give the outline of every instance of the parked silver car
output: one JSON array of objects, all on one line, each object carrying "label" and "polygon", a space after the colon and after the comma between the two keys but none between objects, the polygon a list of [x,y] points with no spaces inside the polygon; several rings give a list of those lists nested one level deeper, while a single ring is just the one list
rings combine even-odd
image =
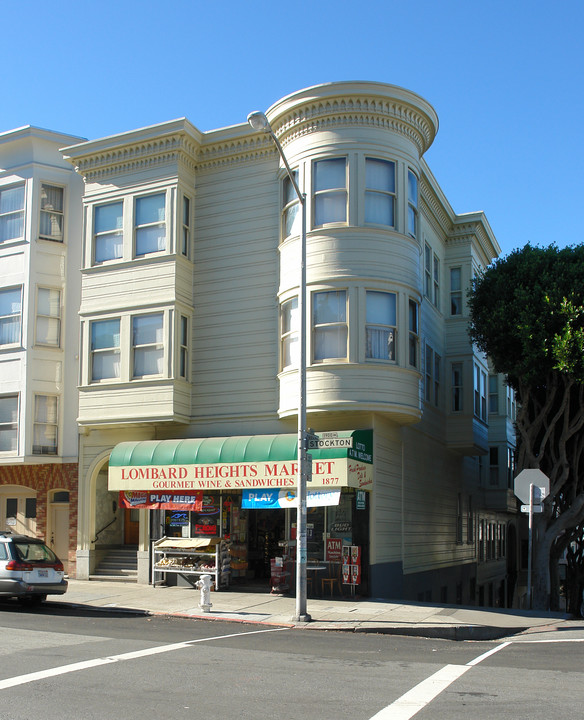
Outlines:
[{"label": "parked silver car", "polygon": [[62,563],[52,550],[40,539],[3,531],[0,535],[0,596],[18,598],[21,603],[31,605],[39,604],[50,594],[64,594],[68,588],[68,583],[64,576],[64,568]]}]

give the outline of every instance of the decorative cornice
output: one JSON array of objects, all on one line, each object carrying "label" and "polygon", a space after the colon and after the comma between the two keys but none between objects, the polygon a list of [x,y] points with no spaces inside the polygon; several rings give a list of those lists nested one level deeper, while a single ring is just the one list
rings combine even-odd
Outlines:
[{"label": "decorative cornice", "polygon": [[256,160],[278,155],[272,139],[265,133],[260,135],[248,135],[219,142],[215,142],[204,145],[199,149],[197,160],[197,169],[202,170],[250,160]]},{"label": "decorative cornice", "polygon": [[453,222],[452,218],[437,195],[426,177],[423,175],[420,184],[420,202],[423,216],[427,221],[431,223],[437,233],[445,240],[452,232],[453,226]]}]

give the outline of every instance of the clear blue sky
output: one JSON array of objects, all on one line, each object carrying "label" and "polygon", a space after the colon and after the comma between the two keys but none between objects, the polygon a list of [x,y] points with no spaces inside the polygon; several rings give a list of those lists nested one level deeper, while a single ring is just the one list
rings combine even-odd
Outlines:
[{"label": "clear blue sky", "polygon": [[504,253],[530,242],[536,245],[580,243],[581,188],[584,159],[582,140],[584,106],[583,0],[485,0],[408,0],[257,2],[238,0],[102,0],[98,2],[59,0],[52,4],[35,0],[0,0],[2,89],[0,105],[0,132],[29,124],[93,139],[184,116],[203,131],[244,122],[249,111],[264,110],[283,96],[310,85],[338,80],[372,80],[403,86],[425,97],[436,109],[440,122],[438,136],[425,157],[456,213],[484,210]]}]

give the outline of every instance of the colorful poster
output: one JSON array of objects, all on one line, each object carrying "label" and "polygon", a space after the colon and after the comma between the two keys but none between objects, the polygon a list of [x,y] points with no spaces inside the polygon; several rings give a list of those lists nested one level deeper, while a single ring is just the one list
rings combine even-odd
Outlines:
[{"label": "colorful poster", "polygon": [[200,511],[202,507],[203,495],[203,491],[183,491],[179,493],[167,493],[152,491],[120,491],[119,496],[119,504],[120,508],[139,509],[187,510]]},{"label": "colorful poster", "polygon": [[[242,508],[247,509],[252,509],[256,508],[261,509],[294,507],[298,506],[297,494],[295,489],[293,490],[261,490],[257,491],[245,490],[242,493]],[[307,490],[307,506],[310,507],[338,505],[340,500],[340,490],[315,490]]]},{"label": "colorful poster", "polygon": [[326,555],[325,560],[332,562],[341,562],[342,558],[342,538],[326,538]]}]

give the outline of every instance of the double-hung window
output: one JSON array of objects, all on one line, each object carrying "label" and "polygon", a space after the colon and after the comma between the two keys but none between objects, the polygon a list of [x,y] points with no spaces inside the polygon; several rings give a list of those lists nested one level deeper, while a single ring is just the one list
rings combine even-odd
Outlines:
[{"label": "double-hung window", "polygon": [[181,254],[186,257],[190,257],[191,235],[191,205],[190,200],[187,196],[183,196],[183,208],[181,248]]},{"label": "double-hung window", "polygon": [[345,223],[347,219],[347,165],[345,157],[315,161],[314,166],[313,188],[314,194],[314,223],[316,227],[332,223]]},{"label": "double-hung window", "polygon": [[61,292],[57,289],[39,287],[37,293],[37,309],[35,343],[56,347],[60,347],[61,315]]},{"label": "double-hung window", "polygon": [[299,323],[298,298],[295,297],[282,303],[281,310],[281,364],[283,369],[289,367],[298,366],[299,344]]},{"label": "double-hung window", "polygon": [[186,316],[180,315],[179,340],[179,377],[186,379],[188,379],[189,371],[189,321]]},{"label": "double-hung window", "polygon": [[0,289],[0,346],[13,345],[20,343],[21,335],[21,328],[22,296],[21,287],[14,288]]},{"label": "double-hung window", "polygon": [[138,378],[154,375],[161,375],[163,371],[164,352],[163,339],[163,313],[151,313],[153,314],[137,315],[132,318],[133,377]]},{"label": "double-hung window", "polygon": [[16,452],[18,445],[18,395],[8,395],[4,396],[0,396],[0,452]]},{"label": "double-hung window", "polygon": [[418,225],[418,179],[414,173],[410,170],[408,170],[408,220],[407,229],[409,234],[413,237],[417,237]]},{"label": "double-hung window", "polygon": [[463,409],[463,363],[452,363],[451,370],[451,410],[454,412],[461,412]]},{"label": "double-hung window", "polygon": [[489,482],[490,486],[499,486],[499,450],[498,446],[491,446],[489,449]]},{"label": "double-hung window", "polygon": [[488,381],[489,391],[489,398],[488,409],[489,413],[497,414],[499,410],[498,385],[498,375],[489,375]]},{"label": "double-hung window", "polygon": [[441,363],[441,356],[427,343],[425,357],[425,398],[427,402],[430,402],[439,407],[440,401]]},{"label": "double-hung window", "polygon": [[409,300],[408,313],[409,334],[408,343],[408,364],[413,367],[419,367],[419,317],[418,304],[413,300]]},{"label": "double-hung window", "polygon": [[18,185],[4,188],[0,188],[0,243],[13,240],[18,240],[24,238],[24,215],[25,187],[23,183]]},{"label": "double-hung window", "polygon": [[57,455],[58,422],[58,400],[57,396],[35,395],[34,419],[33,448],[33,454],[40,454]]},{"label": "double-hung window", "polygon": [[487,421],[487,374],[477,365],[475,365],[474,382],[474,415],[485,422]]},{"label": "double-hung window", "polygon": [[383,225],[391,227],[395,227],[395,162],[370,158],[365,158],[365,179],[366,183],[365,194],[365,223]]},{"label": "double-hung window", "polygon": [[46,184],[42,184],[40,196],[40,214],[39,237],[48,240],[56,242],[63,242],[64,206],[64,188]]},{"label": "double-hung window", "polygon": [[120,318],[94,321],[91,324],[91,381],[99,381],[109,379],[116,379],[120,377]]},{"label": "double-hung window", "polygon": [[458,316],[462,315],[462,295],[461,272],[461,267],[455,267],[450,269],[450,312],[451,316]]},{"label": "double-hung window", "polygon": [[115,202],[96,206],[94,212],[94,263],[99,264],[108,261],[122,258],[123,254],[123,203],[119,201]]},{"label": "double-hung window", "polygon": [[152,253],[164,251],[166,247],[165,193],[155,194],[136,198],[135,203],[135,256],[140,256]]},{"label": "double-hung window", "polygon": [[366,359],[389,360],[396,361],[396,332],[397,328],[396,313],[396,295],[392,293],[373,291],[367,291],[366,296]]},{"label": "double-hung window", "polygon": [[[282,225],[284,238],[294,235],[299,235],[301,231],[301,208],[300,201],[290,177],[286,175],[283,180],[282,191],[283,189],[283,198]],[[298,185],[298,171],[294,169],[293,176]]]},{"label": "double-hung window", "polygon": [[313,294],[313,337],[314,349],[313,356],[315,361],[320,361],[328,359],[347,359],[347,343],[348,335],[346,290],[339,291],[331,291],[317,292]]}]

